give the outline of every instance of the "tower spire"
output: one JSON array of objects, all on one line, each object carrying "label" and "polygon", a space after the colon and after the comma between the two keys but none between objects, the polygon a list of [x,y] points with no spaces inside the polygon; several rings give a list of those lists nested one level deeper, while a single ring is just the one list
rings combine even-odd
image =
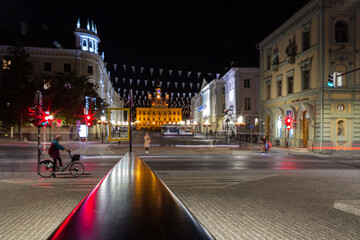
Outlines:
[{"label": "tower spire", "polygon": [[80,28],[80,17],[78,17],[77,28]]},{"label": "tower spire", "polygon": [[90,26],[89,19],[87,19],[87,30],[90,30]]}]

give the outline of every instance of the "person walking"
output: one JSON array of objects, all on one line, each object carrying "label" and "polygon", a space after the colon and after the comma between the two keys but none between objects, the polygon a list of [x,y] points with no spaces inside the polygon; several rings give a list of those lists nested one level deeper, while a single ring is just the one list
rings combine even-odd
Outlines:
[{"label": "person walking", "polygon": [[145,153],[149,153],[149,151],[151,140],[149,135],[148,134],[147,132],[144,137],[144,143]]},{"label": "person walking", "polygon": [[59,166],[62,167],[62,159],[61,159],[59,150],[68,151],[68,149],[67,149],[58,143],[62,140],[62,136],[60,135],[56,135],[56,136],[53,141],[52,141],[49,149],[48,152],[51,158],[52,156],[54,163],[53,167],[53,171],[55,171],[57,167],[57,159],[59,162]]},{"label": "person walking", "polygon": [[267,150],[267,146],[266,148],[267,143],[267,139],[265,135],[260,139],[261,147],[261,152],[264,153],[268,153],[266,152]]}]

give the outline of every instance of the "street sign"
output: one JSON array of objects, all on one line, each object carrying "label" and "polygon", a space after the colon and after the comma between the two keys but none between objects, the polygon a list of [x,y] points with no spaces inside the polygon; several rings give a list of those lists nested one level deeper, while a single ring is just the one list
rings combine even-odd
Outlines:
[{"label": "street sign", "polygon": [[253,125],[250,125],[249,128],[252,129],[254,128]]},{"label": "street sign", "polygon": [[78,120],[76,122],[76,128],[77,132],[80,132],[80,126],[81,122],[82,121]]}]

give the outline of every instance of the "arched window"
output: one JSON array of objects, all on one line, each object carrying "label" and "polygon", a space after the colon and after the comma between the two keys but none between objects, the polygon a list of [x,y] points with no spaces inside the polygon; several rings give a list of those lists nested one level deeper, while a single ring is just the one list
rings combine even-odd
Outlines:
[{"label": "arched window", "polygon": [[336,42],[348,42],[348,24],[345,22],[340,20],[335,23],[335,38]]},{"label": "arched window", "polygon": [[82,49],[83,51],[87,51],[88,50],[87,41],[86,39],[83,39],[82,44]]},{"label": "arched window", "polygon": [[281,138],[282,130],[282,118],[280,114],[277,119],[277,137],[280,138]]}]

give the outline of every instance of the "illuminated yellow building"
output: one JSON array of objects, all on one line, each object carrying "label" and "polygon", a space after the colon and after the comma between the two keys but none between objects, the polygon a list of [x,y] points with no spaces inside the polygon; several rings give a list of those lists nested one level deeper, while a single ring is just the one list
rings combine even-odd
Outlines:
[{"label": "illuminated yellow building", "polygon": [[168,105],[169,97],[168,93],[165,97],[161,97],[161,90],[159,84],[156,89],[156,95],[154,98],[150,93],[148,97],[151,102],[152,107],[144,108],[136,108],[136,123],[137,129],[160,129],[160,126],[166,124],[174,124],[182,122],[182,108],[169,108]]}]

